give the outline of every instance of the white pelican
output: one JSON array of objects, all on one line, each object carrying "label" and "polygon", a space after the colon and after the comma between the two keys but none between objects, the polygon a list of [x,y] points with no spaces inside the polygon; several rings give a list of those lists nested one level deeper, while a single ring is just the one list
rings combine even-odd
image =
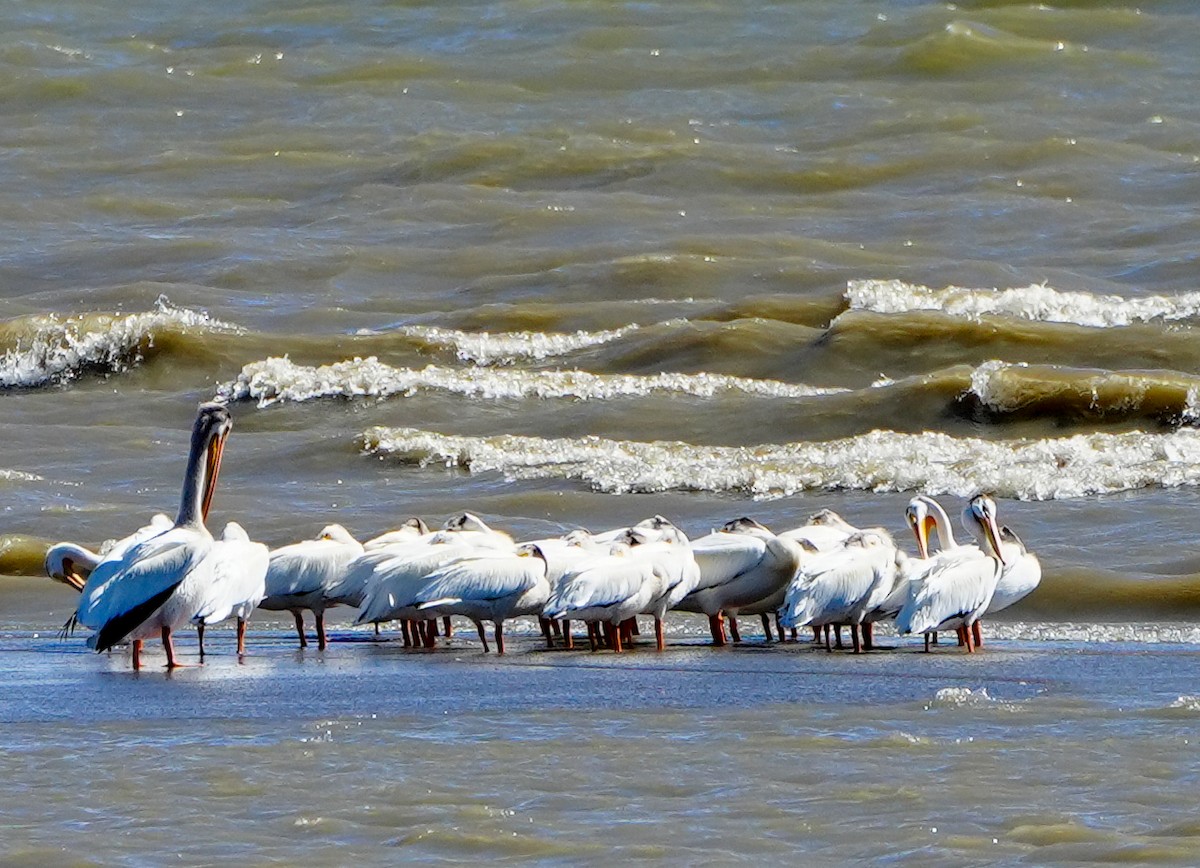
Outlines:
[{"label": "white pelican", "polygon": [[[917,495],[911,499],[905,510],[906,521],[914,534],[918,551],[918,558],[910,558],[898,549],[896,557],[897,574],[893,589],[887,598],[868,614],[863,626],[866,633],[868,622],[895,618],[931,569],[952,559],[971,559],[984,557],[983,553],[976,545],[960,545],[956,542],[951,521],[945,511],[937,501],[925,495]],[[936,535],[939,551],[931,553],[931,539]],[[931,637],[936,641],[936,634],[926,634]]]},{"label": "white pelican", "polygon": [[[464,513],[447,521],[441,530],[410,543],[393,544],[366,554],[354,569],[369,571],[355,624],[376,623],[394,620],[408,621],[429,617],[417,611],[417,595],[430,573],[455,561],[486,552],[513,552],[516,545],[509,534],[491,529],[479,518],[469,513]],[[425,636],[425,645],[432,645],[432,636]]]},{"label": "white pelican", "polygon": [[1009,607],[1031,593],[1040,584],[1041,576],[1040,563],[1036,555],[1028,551],[1018,536],[1008,526],[1001,526],[999,536],[1000,546],[1005,558],[1005,565],[987,610],[989,615]]},{"label": "white pelican", "polygon": [[[557,537],[523,542],[522,545],[537,545],[546,561],[547,567],[547,580],[552,592],[561,584],[566,574],[586,560],[607,551],[610,546],[597,544],[591,532],[578,528]],[[553,647],[553,635],[561,633],[566,649],[573,649],[573,638],[571,634],[569,621],[561,622],[539,617],[548,647]]]},{"label": "white pelican", "polygon": [[204,567],[214,542],[204,523],[216,484],[225,442],[233,423],[225,406],[208,402],[200,407],[193,431],[179,512],[172,528],[130,547],[122,557],[100,563],[86,581],[74,620],[96,630],[87,643],[97,651],[104,651],[131,635],[133,639],[132,664],[139,669],[142,640],[150,636],[160,634],[165,650],[169,669],[177,666],[172,641],[172,630],[190,620],[204,596],[212,574]]},{"label": "white pelican", "polygon": [[266,595],[258,605],[265,610],[290,611],[293,615],[301,649],[307,647],[302,613],[306,610],[313,611],[319,650],[327,648],[324,620],[324,610],[333,604],[326,597],[327,590],[340,580],[348,563],[363,552],[363,546],[339,523],[325,526],[317,538],[287,545],[272,551],[266,578]]},{"label": "white pelican", "polygon": [[244,529],[237,522],[228,522],[221,537],[216,541],[209,556],[212,582],[207,590],[204,602],[192,618],[198,627],[201,656],[203,660],[203,629],[235,616],[237,623],[236,639],[238,656],[244,654],[246,625],[250,615],[266,594],[266,576],[269,565],[269,548],[262,543],[252,542]]},{"label": "white pelican", "polygon": [[471,619],[475,624],[485,652],[489,649],[482,621],[490,621],[494,623],[497,654],[504,654],[503,621],[514,617],[539,614],[550,596],[546,557],[537,544],[526,544],[517,547],[515,551],[495,551],[462,559],[435,570],[427,576],[424,585],[415,595],[415,608],[424,617],[460,615]]},{"label": "white pelican", "polygon": [[913,633],[930,634],[950,627],[963,628],[961,633],[967,652],[974,652],[975,643],[971,628],[988,606],[1005,562],[1005,556],[1000,547],[999,530],[996,524],[994,500],[985,494],[972,498],[963,514],[963,521],[973,532],[977,526],[985,557],[979,558],[951,557],[936,562],[920,582],[914,580],[909,598],[896,618],[896,630],[902,635]]},{"label": "white pelican", "polygon": [[656,529],[631,528],[626,537],[634,548],[635,556],[646,559],[666,576],[661,595],[651,600],[639,613],[654,616],[656,647],[659,652],[665,650],[664,617],[667,611],[678,607],[685,598],[694,591],[701,579],[701,572],[688,538],[678,527],[668,522]]},{"label": "white pelican", "polygon": [[795,575],[804,556],[804,544],[791,537],[775,534],[755,520],[744,517],[726,523],[720,530],[694,540],[691,547],[701,575],[694,589],[676,608],[707,614],[714,645],[726,645],[723,617],[762,604],[773,610],[783,601],[783,593]]},{"label": "white pelican", "polygon": [[[1009,527],[1000,527],[998,538],[999,551],[1003,554],[1004,565],[992,596],[984,614],[989,615],[1007,608],[1027,596],[1039,585],[1041,578],[1040,562],[1034,554],[1028,551],[1018,536]],[[976,647],[982,646],[982,616],[972,624],[972,637]],[[982,531],[973,525],[972,533],[978,536]]]},{"label": "white pelican", "polygon": [[[890,594],[895,580],[896,546],[890,535],[883,528],[867,528],[849,536],[842,548],[820,554],[802,565],[787,590],[780,614],[783,625],[788,627],[850,624],[854,653],[862,651],[859,629],[866,616]],[[826,649],[830,649],[826,635]]]},{"label": "white pelican", "polygon": [[109,559],[119,559],[131,546],[173,527],[171,519],[162,512],[152,516],[150,523],[125,538],[107,543],[97,552],[80,545],[68,542],[56,543],[47,550],[44,564],[46,572],[51,578],[68,585],[77,591],[81,591],[89,575],[102,560]]},{"label": "white pelican", "polygon": [[671,580],[670,572],[659,561],[657,555],[639,556],[636,549],[657,539],[652,530],[645,528],[628,528],[625,541],[614,543],[609,553],[589,558],[565,574],[559,586],[555,588],[543,611],[544,617],[551,619],[581,620],[589,624],[589,635],[594,635],[595,625],[610,624],[613,651],[622,651],[622,626],[666,594]]}]

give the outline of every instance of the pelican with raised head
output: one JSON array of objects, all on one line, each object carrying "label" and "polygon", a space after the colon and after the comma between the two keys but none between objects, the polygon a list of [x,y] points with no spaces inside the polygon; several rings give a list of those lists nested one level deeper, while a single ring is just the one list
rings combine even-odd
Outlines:
[{"label": "pelican with raised head", "polygon": [[896,627],[899,634],[929,634],[951,628],[960,629],[967,652],[974,652],[976,644],[972,628],[988,606],[1006,562],[1006,556],[1002,550],[994,500],[989,495],[979,495],[971,499],[963,514],[963,522],[980,540],[985,557],[951,557],[935,562],[920,581],[914,581],[908,598],[896,619]]},{"label": "pelican with raised head", "polygon": [[194,616],[211,580],[211,570],[206,566],[214,541],[204,524],[214,493],[225,443],[233,424],[228,410],[221,404],[212,402],[201,405],[194,424],[179,511],[172,527],[129,548],[122,557],[104,561],[95,568],[82,589],[79,607],[68,626],[78,623],[96,630],[87,643],[95,650],[104,651],[128,637],[133,639],[132,666],[139,669],[142,640],[158,634],[162,639],[169,669],[178,666],[172,642],[172,632]]}]

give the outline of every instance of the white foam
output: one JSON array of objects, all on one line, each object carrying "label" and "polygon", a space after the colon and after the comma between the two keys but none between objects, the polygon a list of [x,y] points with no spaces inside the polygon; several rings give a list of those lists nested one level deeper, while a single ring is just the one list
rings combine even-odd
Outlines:
[{"label": "white foam", "polygon": [[137,363],[142,343],[152,344],[157,333],[195,328],[214,330],[238,330],[233,326],[213,319],[205,313],[173,307],[165,298],[160,298],[154,311],[130,314],[94,314],[74,316],[63,319],[51,315],[41,318],[32,337],[20,341],[0,357],[0,388],[31,387],[69,380],[91,366],[114,372],[123,370]]},{"label": "white foam", "polygon": [[367,451],[400,456],[419,463],[443,463],[467,468],[473,473],[498,472],[511,479],[569,479],[583,481],[595,490],[614,493],[644,493],[674,490],[736,493],[764,500],[811,490],[917,491],[968,497],[983,489],[1005,497],[1029,500],[1076,498],[1133,489],[1200,485],[1200,431],[1185,429],[1167,434],[1084,434],[1058,439],[988,441],[930,432],[914,434],[880,431],[832,441],[735,447],[699,446],[681,442],[634,442],[600,438],[548,439],[522,436],[460,437],[404,428],[373,428],[361,436]]},{"label": "white foam", "polygon": [[514,332],[498,333],[472,332],[424,326],[410,326],[399,329],[400,333],[454,351],[459,359],[482,365],[509,364],[522,360],[543,360],[615,341],[640,328],[636,323],[621,328],[594,332],[580,330],[572,333]]},{"label": "white foam", "polygon": [[273,357],[244,366],[237,379],[218,388],[220,400],[256,400],[261,408],[280,402],[299,402],[330,397],[354,398],[358,397],[379,398],[433,390],[489,399],[566,398],[581,400],[603,400],[668,393],[705,397],[729,391],[779,398],[807,397],[845,391],[713,374],[598,375],[581,371],[531,371],[469,367],[460,369],[431,365],[422,369],[396,368],[381,362],[375,357],[353,359],[317,367],[297,365],[285,357]]},{"label": "white foam", "polygon": [[1041,322],[1067,323],[1093,327],[1114,327],[1154,321],[1174,321],[1200,317],[1200,292],[1181,293],[1175,296],[1156,295],[1133,298],[1077,292],[1062,292],[1040,283],[1020,288],[999,289],[950,287],[937,289],[896,280],[853,280],[848,282],[846,296],[851,309],[881,313],[903,313],[913,311],[937,311],[953,316],[976,320],[984,316],[1006,316]]},{"label": "white foam", "polygon": [[23,471],[0,468],[0,481],[13,482],[33,482],[44,481],[44,477]]}]

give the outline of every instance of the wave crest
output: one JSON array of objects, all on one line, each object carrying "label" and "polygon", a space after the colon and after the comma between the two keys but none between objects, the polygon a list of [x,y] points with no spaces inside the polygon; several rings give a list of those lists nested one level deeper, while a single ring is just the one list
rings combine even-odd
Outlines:
[{"label": "wave crest", "polygon": [[581,330],[571,333],[549,333],[528,331],[492,333],[486,332],[471,332],[427,326],[408,326],[398,329],[400,333],[442,349],[453,350],[459,359],[481,365],[511,364],[523,360],[543,360],[615,341],[640,328],[636,323],[615,329],[592,332]]},{"label": "wave crest", "polygon": [[1200,433],[1188,428],[1168,434],[1089,434],[1057,439],[988,441],[929,432],[910,434],[879,430],[834,441],[741,447],[699,446],[677,441],[635,442],[594,437],[551,439],[513,435],[486,437],[453,436],[407,428],[374,427],[360,437],[366,451],[418,464],[443,464],[462,467],[473,473],[498,472],[511,479],[567,479],[585,482],[595,490],[611,493],[650,493],[674,490],[740,494],[759,499],[777,498],[809,490],[917,491],[968,497],[981,490],[1024,501],[1066,499],[1144,488],[1200,485]]},{"label": "wave crest", "polygon": [[1200,420],[1200,377],[1171,371],[1112,371],[1097,369],[1079,369],[1045,365],[1016,364],[993,360],[980,365],[973,370],[967,395],[990,413],[998,415],[1052,416],[1061,418],[1065,415],[1090,418],[1144,416],[1167,422],[1193,424]]},{"label": "wave crest", "polygon": [[323,398],[382,398],[431,390],[492,399],[549,398],[600,400],[668,393],[707,397],[726,390],[770,397],[806,397],[844,391],[707,373],[693,374],[665,373],[643,376],[636,375],[594,374],[581,371],[535,371],[470,368],[460,369],[431,365],[419,370],[393,367],[369,356],[316,367],[295,364],[285,357],[273,357],[246,365],[235,380],[219,387],[218,398],[226,401],[255,400],[261,408],[282,402],[300,402]]},{"label": "wave crest", "polygon": [[148,348],[153,347],[156,335],[193,329],[238,331],[237,327],[215,320],[205,313],[174,307],[164,298],[160,298],[154,311],[130,314],[97,314],[75,315],[62,320],[54,314],[8,325],[8,331],[18,330],[17,343],[0,357],[0,388],[30,388],[69,381],[89,371],[112,373],[127,370],[140,362]]},{"label": "wave crest", "polygon": [[1155,321],[1176,321],[1200,317],[1200,292],[1183,293],[1176,296],[1157,295],[1134,298],[1078,292],[1063,292],[1042,284],[1006,289],[965,288],[952,286],[937,289],[896,280],[852,280],[847,285],[846,296],[851,309],[890,314],[917,311],[938,311],[951,316],[977,320],[986,316],[1004,316],[1040,322],[1065,323],[1093,327],[1115,327]]}]

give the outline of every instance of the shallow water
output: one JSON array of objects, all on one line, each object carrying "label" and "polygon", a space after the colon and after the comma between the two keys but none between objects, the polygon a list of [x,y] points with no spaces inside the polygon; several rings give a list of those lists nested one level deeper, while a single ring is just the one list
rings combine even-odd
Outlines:
[{"label": "shallow water", "polygon": [[925,656],[915,647],[858,658],[810,650],[806,643],[767,648],[755,641],[721,653],[681,637],[663,655],[642,651],[621,655],[541,651],[532,637],[516,641],[505,659],[483,654],[463,639],[433,652],[411,652],[342,634],[326,652],[296,652],[286,634],[259,630],[241,664],[228,653],[228,637],[218,637],[205,664],[165,675],[153,666],[132,675],[123,654],[97,657],[56,639],[11,633],[1,639],[6,746],[0,758],[10,824],[0,854],[10,864],[88,860],[134,864],[170,858],[188,865],[249,855],[250,861],[385,864],[400,859],[564,862],[608,856],[639,861],[748,861],[803,855],[823,861],[884,858],[905,863],[1129,861],[1186,865],[1199,834],[1189,793],[1200,774],[1194,725],[1200,701],[1190,693],[1198,646],[994,641],[987,652],[969,657],[949,648]]},{"label": "shallow water", "polygon": [[[425,859],[578,860],[609,852],[636,859],[889,858],[904,862],[1190,861],[1191,724],[1200,560],[1190,545],[1200,518],[1200,304],[1195,245],[1200,168],[1200,16],[1192,3],[833,2],[463,3],[210,2],[183,8],[135,0],[116,7],[66,0],[0,8],[0,505],[0,718],[11,722],[2,752],[5,862],[199,863],[232,856],[265,862]],[[520,652],[499,665],[462,648],[410,659],[386,646],[340,641],[326,657],[294,655],[282,621],[260,620],[260,648],[242,668],[221,657],[167,680],[52,637],[74,604],[39,575],[46,544],[65,538],[96,546],[174,508],[196,402],[223,397],[236,417],[211,518],[279,546],[339,521],[365,539],[417,514],[435,523],[466,508],[520,537],[616,526],[660,512],[694,536],[743,513],[783,530],[824,506],[903,535],[902,508],[916,490],[958,500],[986,487],[1000,495],[1000,515],[1042,559],[1039,591],[989,626],[998,642],[979,662],[950,653],[827,659],[788,648],[710,656],[684,618],[667,665]],[[964,701],[937,699],[942,688],[974,690]]]}]

